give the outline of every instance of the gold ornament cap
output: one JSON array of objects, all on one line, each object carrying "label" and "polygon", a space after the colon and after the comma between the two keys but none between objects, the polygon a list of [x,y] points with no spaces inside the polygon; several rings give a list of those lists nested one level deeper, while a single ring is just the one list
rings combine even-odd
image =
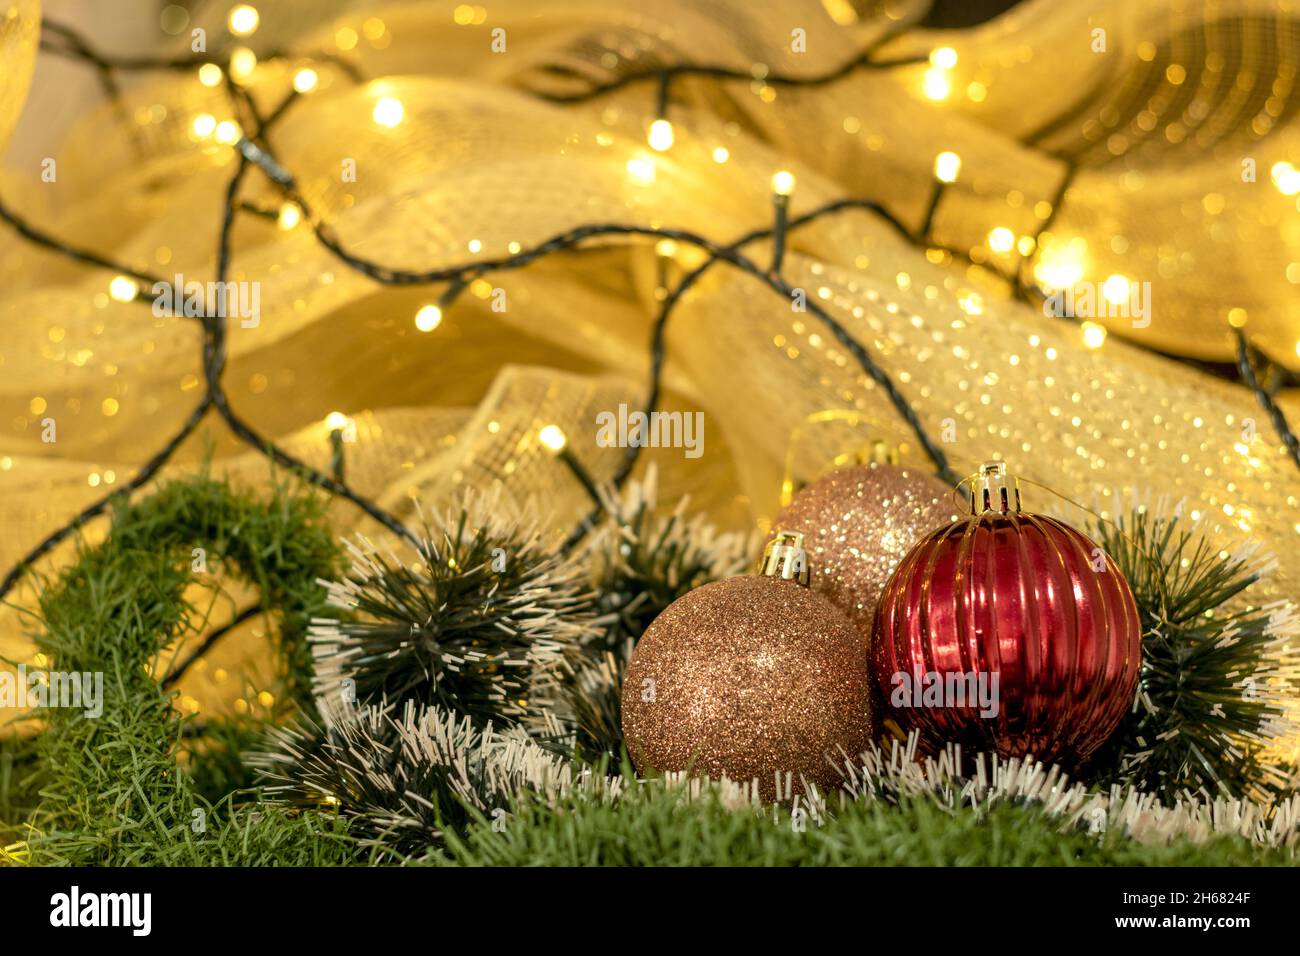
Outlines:
[{"label": "gold ornament cap", "polygon": [[1016,476],[1009,474],[1006,463],[994,461],[982,464],[977,474],[971,477],[970,507],[971,513],[976,515],[989,512],[1008,514],[1021,512],[1021,503],[1019,485]]},{"label": "gold ornament cap", "polygon": [[902,462],[898,448],[880,439],[875,439],[866,446],[857,450],[855,457],[858,464],[879,464],[898,465]]},{"label": "gold ornament cap", "polygon": [[811,580],[804,545],[804,535],[799,532],[779,530],[765,548],[757,569],[758,575],[795,581],[805,587],[809,586]]}]

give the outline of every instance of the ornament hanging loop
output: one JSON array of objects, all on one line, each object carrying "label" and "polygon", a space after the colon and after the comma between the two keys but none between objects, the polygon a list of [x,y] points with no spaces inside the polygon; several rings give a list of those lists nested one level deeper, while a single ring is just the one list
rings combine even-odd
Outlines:
[{"label": "ornament hanging loop", "polygon": [[1161,573],[1162,563],[1160,554],[1142,546],[1126,529],[1121,522],[1107,518],[1095,510],[1041,482],[1008,474],[1005,462],[984,462],[976,474],[962,479],[954,489],[954,496],[961,496],[963,486],[970,485],[968,496],[971,514],[994,512],[1005,514],[1019,513],[1021,509],[1019,486],[1021,481],[1043,490],[1092,517],[1100,525],[1107,525],[1132,547],[1133,551],[1151,570],[1151,581],[1157,590],[1162,619],[1167,616],[1168,596],[1168,584]]},{"label": "ornament hanging loop", "polygon": [[971,484],[969,500],[971,514],[979,514],[994,511],[1003,514],[1020,513],[1021,503],[1018,477],[1009,474],[1006,463],[998,461],[982,463],[977,474],[967,479]]},{"label": "ornament hanging loop", "polygon": [[765,548],[757,570],[759,575],[795,581],[805,587],[809,586],[811,580],[804,545],[804,537],[802,533],[790,531],[778,531]]}]

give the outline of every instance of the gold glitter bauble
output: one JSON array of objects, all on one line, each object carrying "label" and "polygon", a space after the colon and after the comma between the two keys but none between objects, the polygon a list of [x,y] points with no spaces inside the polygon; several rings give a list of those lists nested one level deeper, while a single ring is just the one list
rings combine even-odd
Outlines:
[{"label": "gold glitter bauble", "polygon": [[645,631],[628,666],[622,694],[622,724],[627,747],[639,772],[689,770],[698,775],[742,781],[758,780],[761,797],[768,800],[802,792],[801,774],[824,792],[839,785],[843,778],[830,760],[861,754],[871,737],[867,648],[848,619],[826,599],[796,581],[757,576],[733,578],[703,586],[674,601]]},{"label": "gold glitter bauble", "polygon": [[847,613],[865,637],[870,635],[875,609],[884,586],[902,559],[923,535],[952,520],[955,514],[952,489],[938,478],[919,470],[885,463],[874,462],[837,469],[807,485],[797,493],[775,523],[775,527],[803,533],[813,589],[824,594]]}]

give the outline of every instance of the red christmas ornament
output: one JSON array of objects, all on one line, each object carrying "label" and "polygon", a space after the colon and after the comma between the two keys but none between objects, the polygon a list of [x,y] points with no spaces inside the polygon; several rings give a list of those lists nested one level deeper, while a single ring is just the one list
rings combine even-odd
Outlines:
[{"label": "red christmas ornament", "polygon": [[883,721],[894,720],[904,731],[919,730],[923,747],[932,751],[947,742],[961,743],[964,753],[994,751],[1002,757],[1025,756],[1074,768],[1098,748],[1115,729],[1132,703],[1140,661],[1140,623],[1129,585],[1113,562],[1086,536],[1054,518],[1021,512],[1019,489],[1002,462],[983,465],[971,492],[971,516],[929,534],[904,558],[884,589],[873,625],[872,675]]}]

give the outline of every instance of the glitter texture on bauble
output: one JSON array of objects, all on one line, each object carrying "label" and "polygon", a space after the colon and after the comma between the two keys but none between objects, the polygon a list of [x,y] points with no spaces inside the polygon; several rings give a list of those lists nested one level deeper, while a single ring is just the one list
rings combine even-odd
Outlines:
[{"label": "glitter texture on bauble", "polygon": [[694,775],[748,782],[756,779],[763,800],[782,799],[804,792],[801,777],[815,784],[822,793],[840,785],[843,760],[859,756],[871,740],[870,685],[866,646],[853,624],[829,600],[806,587],[801,535],[780,535],[768,546],[761,575],[737,577],[705,585],[676,600],[651,624],[637,645],[626,673],[622,696],[622,719],[626,746],[640,774],[691,770]]},{"label": "glitter texture on bauble", "polygon": [[866,640],[870,634],[877,603],[887,580],[906,554],[923,535],[956,519],[951,487],[939,479],[920,470],[878,460],[835,469],[798,491],[778,518],[774,526],[804,534],[812,589],[825,595],[848,614]]}]

